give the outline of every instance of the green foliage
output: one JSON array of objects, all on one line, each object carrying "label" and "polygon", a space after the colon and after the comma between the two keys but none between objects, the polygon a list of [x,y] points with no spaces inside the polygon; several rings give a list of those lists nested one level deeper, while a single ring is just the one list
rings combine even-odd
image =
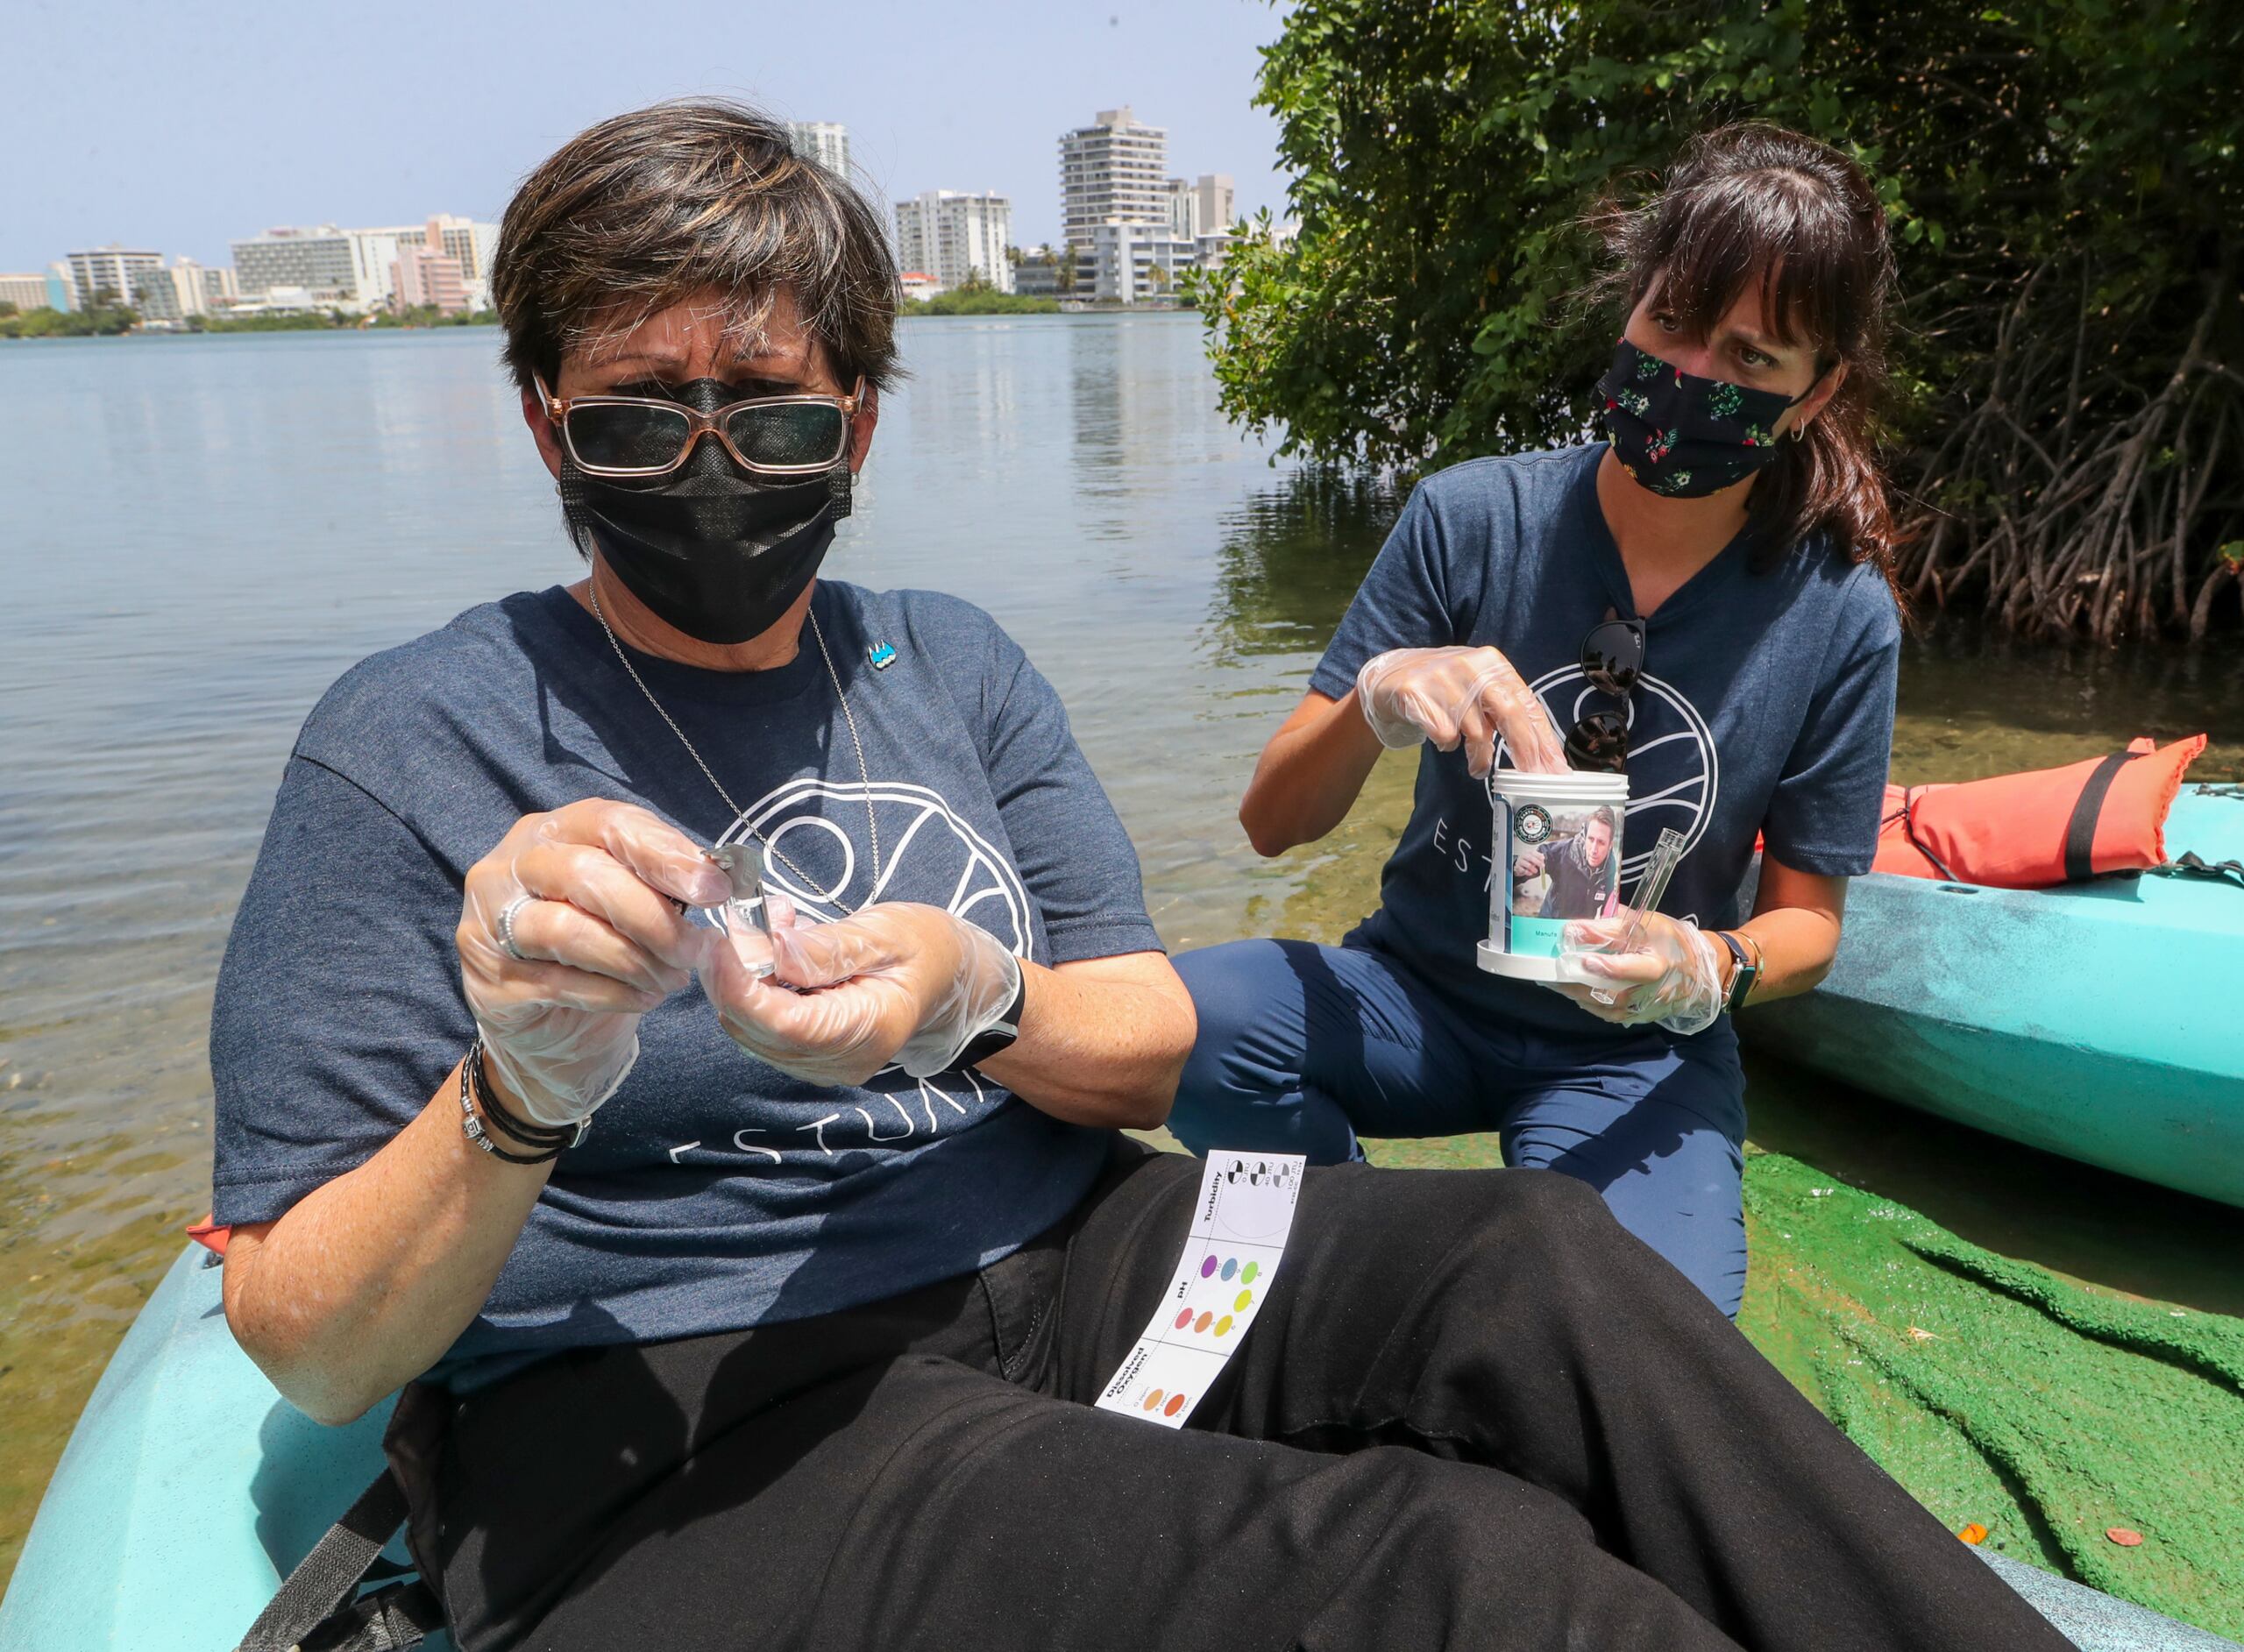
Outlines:
[{"label": "green foliage", "polygon": [[366,321],[366,325],[377,329],[497,325],[499,318],[495,310],[465,311],[444,316],[435,304],[406,307],[401,310],[376,310]]},{"label": "green foliage", "polygon": [[977,275],[957,287],[925,300],[908,301],[900,307],[903,316],[1056,314],[1060,306],[1055,299],[1000,292]]},{"label": "green foliage", "polygon": [[[1985,9],[1900,0],[1876,6],[1773,0],[1301,0],[1266,56],[1257,102],[1276,113],[1300,234],[1281,242],[1266,219],[1234,243],[1220,272],[1191,289],[1208,322],[1225,409],[1254,428],[1282,427],[1287,452],[1403,471],[1579,438],[1619,319],[1580,302],[1598,252],[1579,222],[1606,189],[1640,193],[1694,131],[1750,115],[1814,134],[1855,154],[1879,178],[1901,262],[1907,307],[1897,352],[1897,472],[1957,516],[1956,528],[1917,572],[1936,598],[2006,528],[2025,546],[2011,586],[2084,624],[2113,592],[2073,599],[2098,577],[2125,589],[2115,613],[2147,598],[2140,545],[2111,540],[2120,521],[2068,518],[2061,503],[2117,464],[2104,439],[2140,414],[2184,363],[2200,318],[2213,317],[2193,373],[2244,352],[2233,287],[2244,236],[2244,162],[2233,87],[2244,79],[2244,10],[2223,0],[2044,0]],[[2153,493],[2129,493],[2134,542],[2180,531],[2201,573],[2244,502],[2226,482],[2165,527]],[[1941,451],[1967,408],[2006,401],[2039,450],[1988,443],[1969,464]],[[2244,401],[2230,427],[2209,402],[2176,458],[2207,474],[2216,427],[2244,437]],[[2085,378],[2052,369],[2003,379],[2035,337],[2058,340]],[[2066,548],[2101,535],[2104,574],[2065,562]],[[2155,448],[2189,432],[2177,407]]]},{"label": "green foliage", "polygon": [[231,316],[215,315],[187,317],[186,327],[191,332],[217,334],[323,330],[356,328],[361,324],[360,319],[337,310],[300,310]]},{"label": "green foliage", "polygon": [[138,318],[135,311],[115,301],[113,294],[104,292],[95,294],[93,303],[77,311],[63,312],[46,308],[0,316],[0,338],[30,338],[103,336],[123,334],[137,324]]},{"label": "green foliage", "polygon": [[311,330],[362,330],[436,327],[496,325],[497,317],[494,310],[442,316],[434,305],[410,307],[401,314],[380,309],[360,316],[339,309],[289,311],[242,316],[215,315],[188,318],[187,325],[189,331],[207,333],[261,333]]}]

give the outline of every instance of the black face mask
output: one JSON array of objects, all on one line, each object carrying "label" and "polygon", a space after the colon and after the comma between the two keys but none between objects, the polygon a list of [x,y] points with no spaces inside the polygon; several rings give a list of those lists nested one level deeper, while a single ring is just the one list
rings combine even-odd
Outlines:
[{"label": "black face mask", "polygon": [[1772,431],[1778,418],[1809,392],[1794,398],[1686,373],[1623,338],[1617,344],[1611,369],[1598,386],[1615,453],[1632,479],[1658,495],[1672,498],[1703,498],[1744,479],[1778,457],[1779,439]]},{"label": "black face mask", "polygon": [[[559,486],[568,528],[582,548],[597,547],[621,583],[659,619],[685,635],[714,645],[750,640],[775,624],[813,578],[833,541],[836,520],[850,512],[850,473],[846,459],[829,471],[804,479],[764,479],[742,471],[714,438],[704,436],[683,467],[660,478],[636,481],[587,475],[564,454]],[[701,379],[669,392],[677,401],[708,414],[740,397],[714,379]]]}]

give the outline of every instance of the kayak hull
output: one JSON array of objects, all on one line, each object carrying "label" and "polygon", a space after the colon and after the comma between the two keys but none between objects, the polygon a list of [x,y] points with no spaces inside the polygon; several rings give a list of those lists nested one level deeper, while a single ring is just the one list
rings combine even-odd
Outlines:
[{"label": "kayak hull", "polygon": [[215,1258],[191,1246],[174,1264],[127,1332],[81,1416],[42,1501],[0,1610],[0,1652],[231,1652],[285,1576],[384,1466],[380,1443],[389,1402],[345,1428],[322,1428],[288,1404],[240,1351],[224,1320]]},{"label": "kayak hull", "polygon": [[[2244,977],[2244,889],[2214,880],[2148,875],[2027,892],[1874,874],[1850,883],[1843,939],[1831,974],[1814,993],[1748,1010],[1738,1026],[1747,1043],[1880,1095],[2048,1151],[2207,1198],[2244,1206],[2244,1041],[2236,1038],[2235,983]],[[2244,857],[2244,799],[2227,788],[2185,788],[2169,821],[2169,854],[2192,848],[2207,861]]]}]

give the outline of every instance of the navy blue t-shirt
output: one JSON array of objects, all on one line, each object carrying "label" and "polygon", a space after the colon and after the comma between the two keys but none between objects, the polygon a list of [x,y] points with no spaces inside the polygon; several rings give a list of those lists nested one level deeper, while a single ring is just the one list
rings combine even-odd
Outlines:
[{"label": "navy blue t-shirt", "polygon": [[[472,1036],[454,943],[465,875],[522,815],[594,797],[638,803],[706,845],[732,825],[731,812],[619,663],[595,620],[557,587],[470,610],[437,632],[361,663],[330,690],[300,734],[220,971],[210,1046],[217,1107],[215,1207],[220,1223],[266,1221],[373,1153],[420,1110]],[[892,1067],[861,1088],[820,1088],[785,1076],[740,1049],[695,985],[644,1017],[638,1062],[580,1145],[563,1154],[484,1308],[438,1372],[471,1385],[545,1350],[714,1332],[838,1310],[981,1267],[1012,1251],[1071,1210],[1098,1175],[1109,1134],[1055,1121],[971,1069],[917,1081]],[[719,674],[635,654],[633,663],[778,854],[770,871],[806,911],[827,919],[876,899],[927,903],[962,915],[1023,957],[1047,964],[1157,949],[1132,847],[1047,684],[988,615],[955,598],[821,582],[813,600],[863,741],[883,876],[876,890],[865,782],[826,665],[807,627],[797,659],[773,671]],[[896,659],[874,670],[868,651],[884,642]]]},{"label": "navy blue t-shirt", "polygon": [[[1750,536],[1741,535],[1648,619],[1645,671],[1632,696],[1622,893],[1627,899],[1662,827],[1683,830],[1688,846],[1660,908],[1715,928],[1740,921],[1736,897],[1759,833],[1776,860],[1807,873],[1852,876],[1872,866],[1888,763],[1900,637],[1897,607],[1878,571],[1837,556],[1820,539],[1792,548],[1769,572],[1751,571]],[[1635,615],[1625,566],[1595,497],[1599,445],[1464,463],[1419,483],[1310,680],[1313,690],[1341,698],[1366,660],[1387,649],[1458,644],[1497,647],[1536,690],[1561,734],[1584,712],[1615,708],[1580,671],[1580,642],[1604,617]],[[1381,908],[1347,938],[1398,957],[1468,1012],[1510,1017],[1557,1033],[1624,1035],[1553,990],[1478,970],[1474,947],[1487,935],[1493,797],[1466,769],[1466,755],[1422,748],[1412,817],[1382,876]],[[1700,1037],[1729,1038],[1727,1019]]]}]

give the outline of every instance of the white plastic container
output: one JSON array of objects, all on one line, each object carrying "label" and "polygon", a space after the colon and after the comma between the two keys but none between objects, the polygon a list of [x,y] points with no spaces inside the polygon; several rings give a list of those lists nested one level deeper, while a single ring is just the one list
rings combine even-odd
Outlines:
[{"label": "white plastic container", "polygon": [[1509,977],[1545,982],[1564,979],[1558,963],[1560,931],[1568,920],[1611,915],[1618,908],[1623,833],[1630,791],[1626,776],[1602,772],[1532,773],[1499,769],[1490,784],[1494,798],[1488,938],[1476,947],[1479,968]]}]

